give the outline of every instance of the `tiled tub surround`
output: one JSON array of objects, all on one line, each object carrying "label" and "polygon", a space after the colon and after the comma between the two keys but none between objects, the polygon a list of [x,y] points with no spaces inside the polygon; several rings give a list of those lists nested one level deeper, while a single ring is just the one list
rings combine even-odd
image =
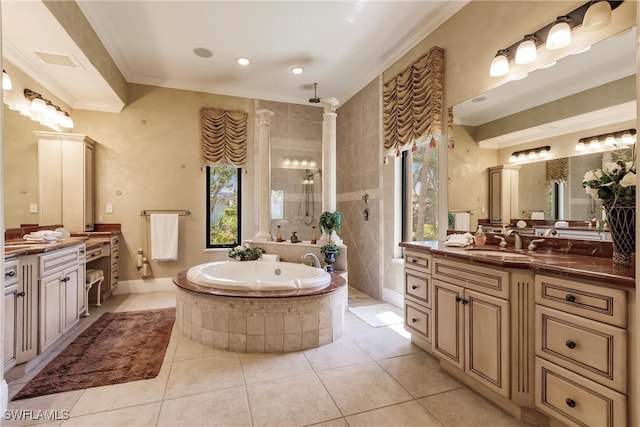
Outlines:
[{"label": "tiled tub surround", "polygon": [[[279,255],[281,261],[287,262],[300,263],[304,262],[303,255],[310,252],[315,254],[319,259],[322,265],[325,266],[324,255],[321,254],[320,249],[327,242],[320,240],[320,231],[318,231],[318,243],[312,244],[308,241],[304,241],[296,243],[292,243],[287,240],[283,242],[260,242],[244,241],[252,247],[260,247],[264,249],[267,254]],[[336,262],[333,265],[336,270],[347,271],[347,255],[348,251],[346,245],[339,245],[340,253],[336,258]]]},{"label": "tiled tub surround", "polygon": [[332,274],[332,284],[327,288],[305,295],[292,296],[290,292],[274,292],[247,291],[242,297],[238,291],[234,292],[200,287],[187,281],[184,272],[175,277],[174,281],[178,287],[176,295],[177,312],[176,317],[177,326],[184,336],[196,342],[219,349],[238,352],[288,352],[310,349],[334,342],[342,336],[345,311],[347,307],[347,291],[346,280],[338,274]]}]

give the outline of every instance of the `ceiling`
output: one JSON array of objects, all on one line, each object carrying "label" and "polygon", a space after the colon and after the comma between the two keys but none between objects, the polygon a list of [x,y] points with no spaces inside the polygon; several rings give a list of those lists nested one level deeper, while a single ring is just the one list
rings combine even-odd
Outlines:
[{"label": "ceiling", "polygon": [[[434,29],[465,5],[466,1],[372,1],[366,0],[346,1],[101,1],[78,1],[79,6],[127,82],[245,97],[304,104],[313,96],[313,83],[317,81],[317,96],[334,97],[344,103]],[[40,1],[2,1],[3,56],[73,108],[120,112],[124,105],[81,50]],[[65,66],[44,62],[42,53],[67,57]],[[193,54],[196,48],[208,49],[213,55],[205,58]],[[250,58],[251,64],[243,68],[234,61],[241,56]],[[292,66],[303,66],[304,73],[296,76],[289,71]]]}]

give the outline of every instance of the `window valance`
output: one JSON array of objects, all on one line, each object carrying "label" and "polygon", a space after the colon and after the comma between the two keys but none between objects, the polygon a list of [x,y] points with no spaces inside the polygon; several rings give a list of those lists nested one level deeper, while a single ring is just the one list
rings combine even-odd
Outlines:
[{"label": "window valance", "polygon": [[383,91],[383,107],[384,143],[385,153],[392,155],[402,150],[408,149],[414,141],[424,141],[428,135],[438,135],[442,133],[443,110],[443,82],[444,50],[439,47],[434,47],[425,54],[393,78],[384,84]]},{"label": "window valance", "polygon": [[209,165],[227,164],[237,167],[241,167],[245,165],[247,161],[247,126],[248,114],[245,112],[221,110],[212,108],[201,108],[201,153],[203,163]]},{"label": "window valance", "polygon": [[569,158],[559,158],[546,161],[546,178],[547,184],[558,183],[562,183],[567,182],[569,174]]}]

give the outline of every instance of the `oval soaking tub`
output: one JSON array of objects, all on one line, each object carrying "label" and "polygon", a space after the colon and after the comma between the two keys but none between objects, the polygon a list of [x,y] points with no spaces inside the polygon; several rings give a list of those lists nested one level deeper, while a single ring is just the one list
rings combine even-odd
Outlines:
[{"label": "oval soaking tub", "polygon": [[298,263],[258,260],[260,261],[224,261],[201,264],[190,268],[187,273],[187,279],[198,285],[220,289],[238,290],[269,291],[304,289],[308,290],[321,289],[329,285],[332,277],[325,270]]}]

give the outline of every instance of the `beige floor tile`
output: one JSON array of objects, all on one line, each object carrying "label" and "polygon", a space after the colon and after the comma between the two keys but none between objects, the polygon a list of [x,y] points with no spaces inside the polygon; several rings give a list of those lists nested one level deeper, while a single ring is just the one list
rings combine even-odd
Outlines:
[{"label": "beige floor tile", "polygon": [[307,360],[301,352],[292,353],[279,354],[271,353],[263,354],[247,353],[239,354],[245,380],[247,384],[251,383],[307,374],[313,373],[313,369]]},{"label": "beige floor tile", "polygon": [[162,405],[157,425],[164,426],[251,426],[251,419],[244,386],[173,399],[165,400]]},{"label": "beige floor tile", "polygon": [[319,423],[312,425],[308,427],[348,427],[348,425],[344,418],[339,418],[335,419]]},{"label": "beige floor tile", "polygon": [[[83,392],[83,390],[76,390],[68,392],[45,395],[28,399],[24,399],[8,402],[7,410],[12,411],[19,411],[30,410],[35,412],[43,410],[52,411],[59,411],[56,413],[62,415],[63,411],[70,411]],[[3,414],[2,426],[23,426],[36,424],[35,421],[28,419],[24,420],[12,419],[5,419],[6,415]],[[26,412],[21,412],[23,417],[32,418]]]},{"label": "beige floor tile", "polygon": [[166,391],[165,398],[174,398],[243,385],[244,381],[238,355],[234,353],[227,353],[224,355],[173,362],[171,368]]},{"label": "beige floor tile", "polygon": [[530,425],[521,422],[516,419],[476,393],[465,387],[444,393],[420,399],[419,402],[443,422],[446,426],[465,427],[524,427]]},{"label": "beige floor tile", "polygon": [[174,362],[205,357],[232,354],[227,351],[216,349],[190,340],[190,339],[180,335],[178,339],[176,348],[173,360]]},{"label": "beige floor tile", "polygon": [[358,333],[348,333],[348,336],[371,357],[376,360],[422,352],[420,348],[412,343],[409,339],[393,329],[393,327],[384,327],[372,328],[367,325],[368,329],[364,329]]},{"label": "beige floor tile", "polygon": [[350,427],[387,427],[391,426],[414,427],[440,427],[444,425],[418,402],[414,401],[406,402],[345,417]]},{"label": "beige floor tile", "polygon": [[463,385],[440,368],[438,360],[429,354],[423,352],[414,354],[381,360],[377,362],[385,370],[416,398],[428,396],[444,392],[463,387]]},{"label": "beige floor tile", "polygon": [[339,418],[341,414],[329,395],[315,374],[293,377],[251,384],[246,385],[254,426],[295,426],[311,424]]},{"label": "beige floor tile", "polygon": [[372,360],[365,352],[348,337],[345,336],[332,343],[313,349],[305,351],[304,354],[307,358],[315,370],[321,370],[330,369],[358,364],[371,362]]},{"label": "beige floor tile", "polygon": [[411,395],[377,364],[373,362],[364,364],[317,372],[319,377],[344,415],[348,415],[410,400],[412,399]]},{"label": "beige floor tile", "polygon": [[130,407],[88,415],[73,417],[65,421],[60,426],[65,427],[78,426],[85,427],[97,426],[114,427],[118,426],[127,427],[134,426],[138,427],[149,426],[155,426],[161,404],[160,402],[143,405]]},{"label": "beige floor tile", "polygon": [[171,363],[164,363],[157,377],[149,380],[134,381],[120,384],[90,388],[86,389],[72,409],[71,416],[76,416],[90,414],[115,409],[162,401],[166,388],[171,367]]},{"label": "beige floor tile", "polygon": [[147,309],[158,309],[162,308],[175,307],[176,303],[176,291],[166,291],[160,292],[153,293],[152,297],[148,301],[147,305]]}]

